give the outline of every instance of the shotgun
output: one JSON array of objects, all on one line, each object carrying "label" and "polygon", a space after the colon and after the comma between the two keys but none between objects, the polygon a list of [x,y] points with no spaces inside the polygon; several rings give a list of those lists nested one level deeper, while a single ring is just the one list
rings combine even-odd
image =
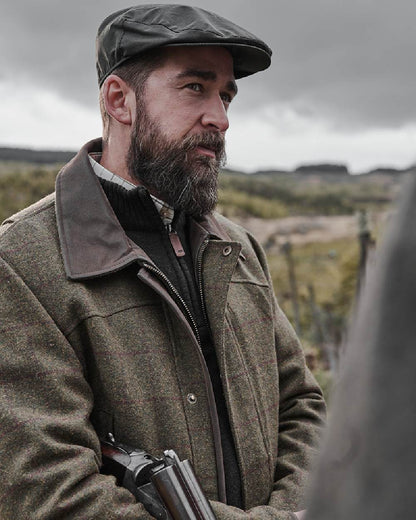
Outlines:
[{"label": "shotgun", "polygon": [[142,450],[133,448],[115,441],[111,434],[108,441],[101,440],[101,447],[103,463],[101,473],[115,476],[118,485],[122,486],[129,490],[154,518],[161,520],[215,520],[216,518],[211,507],[200,486],[189,460],[181,461],[174,450],[165,450],[162,458],[156,458]]}]

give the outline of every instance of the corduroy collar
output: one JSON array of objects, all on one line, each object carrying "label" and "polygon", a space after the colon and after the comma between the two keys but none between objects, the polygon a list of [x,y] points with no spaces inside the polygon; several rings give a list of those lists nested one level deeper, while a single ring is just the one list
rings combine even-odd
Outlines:
[{"label": "corduroy collar", "polygon": [[[117,271],[130,264],[142,260],[150,261],[145,252],[128,238],[116,217],[92,168],[87,154],[94,152],[101,152],[102,142],[100,138],[86,144],[79,152],[59,173],[56,183],[56,211],[59,236],[66,272],[69,279],[78,280],[101,276]],[[192,220],[191,231],[191,246],[194,252],[199,248],[201,243],[209,236],[228,241],[231,239],[211,214],[198,221]]]}]

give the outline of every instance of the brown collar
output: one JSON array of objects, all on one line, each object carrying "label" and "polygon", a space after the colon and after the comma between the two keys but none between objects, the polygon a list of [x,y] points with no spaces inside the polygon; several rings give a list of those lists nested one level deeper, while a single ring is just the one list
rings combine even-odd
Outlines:
[{"label": "brown collar", "polygon": [[[134,262],[142,260],[150,261],[145,252],[128,238],[116,217],[88,160],[88,153],[101,152],[102,142],[100,138],[86,144],[79,152],[60,172],[56,181],[56,211],[59,236],[66,272],[69,279],[78,280],[101,276],[121,269]],[[231,239],[212,215],[207,215],[203,220],[192,223],[191,246],[194,251],[198,250],[201,243],[209,236],[228,241]]]}]

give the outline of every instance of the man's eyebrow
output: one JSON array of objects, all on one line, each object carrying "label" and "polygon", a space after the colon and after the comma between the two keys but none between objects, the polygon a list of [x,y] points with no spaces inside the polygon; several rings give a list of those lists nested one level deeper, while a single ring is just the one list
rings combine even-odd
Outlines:
[{"label": "man's eyebrow", "polygon": [[[216,81],[218,75],[213,71],[206,70],[194,69],[189,68],[179,73],[176,77],[176,79],[193,78],[198,78],[202,79],[206,81]],[[236,82],[234,80],[230,80],[226,86],[227,89],[237,95],[238,90]]]}]

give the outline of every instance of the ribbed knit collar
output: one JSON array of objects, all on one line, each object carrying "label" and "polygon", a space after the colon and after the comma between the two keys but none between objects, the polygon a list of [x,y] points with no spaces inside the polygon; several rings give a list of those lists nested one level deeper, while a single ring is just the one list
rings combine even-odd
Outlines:
[{"label": "ribbed knit collar", "polygon": [[[102,153],[89,153],[88,158],[95,174],[101,179],[103,179],[112,182],[121,186],[127,190],[131,190],[136,188],[136,185],[114,173],[110,171],[100,164]],[[171,226],[173,221],[175,212],[173,208],[165,202],[150,194],[150,195],[165,226]]]},{"label": "ribbed knit collar", "polygon": [[[128,190],[113,182],[100,178],[100,182],[109,201],[121,225],[125,230],[138,231],[165,231],[165,226],[150,194],[146,188],[142,186],[138,186],[133,189]],[[184,212],[176,210],[172,226],[176,230],[184,226],[186,218]]]}]

